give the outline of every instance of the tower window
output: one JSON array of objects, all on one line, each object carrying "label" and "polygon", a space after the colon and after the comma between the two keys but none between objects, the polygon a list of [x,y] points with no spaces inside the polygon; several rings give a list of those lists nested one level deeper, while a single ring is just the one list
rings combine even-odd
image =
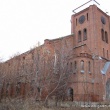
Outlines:
[{"label": "tower window", "polygon": [[103,50],[103,57],[105,57],[104,47]]},{"label": "tower window", "polygon": [[108,34],[105,30],[105,42],[108,43]]},{"label": "tower window", "polygon": [[88,72],[91,73],[90,70],[91,72],[91,67],[90,69],[91,65],[90,60],[88,63]]},{"label": "tower window", "polygon": [[77,25],[77,17],[76,19],[76,27]]},{"label": "tower window", "polygon": [[74,64],[74,68],[76,71],[77,67],[77,62],[75,60]]},{"label": "tower window", "polygon": [[72,61],[70,64],[70,71],[72,71]]},{"label": "tower window", "polygon": [[87,29],[84,29],[83,32],[83,40],[87,40]]},{"label": "tower window", "polygon": [[109,58],[108,49],[107,51],[107,58]]},{"label": "tower window", "polygon": [[105,41],[104,34],[104,30],[102,28],[101,31],[102,40]]},{"label": "tower window", "polygon": [[78,42],[81,42],[81,31],[78,31]]},{"label": "tower window", "polygon": [[84,61],[82,59],[81,64],[81,73],[84,73]]},{"label": "tower window", "polygon": [[87,14],[87,22],[88,20],[88,12]]}]

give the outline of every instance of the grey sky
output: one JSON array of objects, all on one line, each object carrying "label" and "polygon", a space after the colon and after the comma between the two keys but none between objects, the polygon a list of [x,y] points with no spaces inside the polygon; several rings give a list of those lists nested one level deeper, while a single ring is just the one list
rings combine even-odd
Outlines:
[{"label": "grey sky", "polygon": [[[4,58],[2,59],[7,59],[14,54],[18,52],[22,53],[28,50],[39,41],[42,43],[43,43],[44,39],[51,39],[63,36],[68,35],[71,33],[71,26],[70,21],[72,13],[72,10],[86,2],[90,0],[0,0],[0,57]],[[101,5],[98,7],[104,10],[102,11],[108,11],[109,13],[110,8],[109,4],[109,0],[97,0]],[[91,4],[93,4],[92,2],[85,6],[87,7]],[[82,7],[80,10],[84,8],[86,7]]]}]

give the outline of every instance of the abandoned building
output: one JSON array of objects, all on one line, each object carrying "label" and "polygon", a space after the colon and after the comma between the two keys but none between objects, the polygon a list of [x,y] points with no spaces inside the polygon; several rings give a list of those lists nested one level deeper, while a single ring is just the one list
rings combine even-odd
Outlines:
[{"label": "abandoned building", "polygon": [[43,45],[39,46],[13,58],[3,63],[0,63],[0,99],[10,97],[14,98],[19,97],[25,98],[26,97],[34,97],[38,100],[42,100],[46,98],[50,98],[63,100],[78,101],[105,101],[110,100],[110,60],[109,62],[110,56],[110,16],[104,12],[95,5],[90,5],[89,7],[79,12],[72,15],[71,18],[71,35],[66,36],[59,38],[50,40],[48,39],[45,40]]}]

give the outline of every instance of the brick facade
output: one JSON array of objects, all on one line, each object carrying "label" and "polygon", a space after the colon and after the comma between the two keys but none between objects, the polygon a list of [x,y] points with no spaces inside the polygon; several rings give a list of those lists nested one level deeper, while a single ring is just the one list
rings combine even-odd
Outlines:
[{"label": "brick facade", "polygon": [[[12,98],[21,97],[23,98],[28,97],[35,97],[36,100],[48,98],[48,97],[55,98],[63,98],[64,100],[79,101],[105,101],[107,96],[106,94],[109,89],[107,90],[106,84],[110,77],[110,70],[109,68],[104,76],[101,72],[106,62],[108,62],[110,57],[110,39],[109,35],[110,33],[110,17],[105,13],[94,5],[92,5],[87,8],[71,16],[71,35],[70,35],[56,39],[51,40],[47,39],[45,40],[44,44],[31,50],[27,52],[17,56],[5,62],[0,64],[0,75],[1,73],[0,82],[0,99],[8,97],[14,97]],[[102,29],[104,32],[104,40],[102,37]]]}]

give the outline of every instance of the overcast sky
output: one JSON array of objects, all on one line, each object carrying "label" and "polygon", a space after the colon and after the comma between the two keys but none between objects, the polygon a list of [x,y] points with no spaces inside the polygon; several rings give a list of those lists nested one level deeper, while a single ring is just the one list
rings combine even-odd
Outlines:
[{"label": "overcast sky", "polygon": [[[0,0],[0,57],[4,59],[5,60],[7,59],[18,52],[22,53],[28,50],[32,47],[37,44],[38,41],[42,42],[40,43],[42,44],[45,38],[46,39],[52,39],[64,36],[71,34],[71,25],[70,21],[72,13],[72,10],[76,8],[89,0]],[[109,3],[110,5],[109,0],[98,0],[96,1],[100,3],[100,8],[104,10],[102,11],[108,11],[109,13],[110,8]],[[85,6],[87,7],[91,4],[93,4],[93,2],[92,2]],[[85,8],[86,7],[83,7],[79,9],[81,10]]]}]

